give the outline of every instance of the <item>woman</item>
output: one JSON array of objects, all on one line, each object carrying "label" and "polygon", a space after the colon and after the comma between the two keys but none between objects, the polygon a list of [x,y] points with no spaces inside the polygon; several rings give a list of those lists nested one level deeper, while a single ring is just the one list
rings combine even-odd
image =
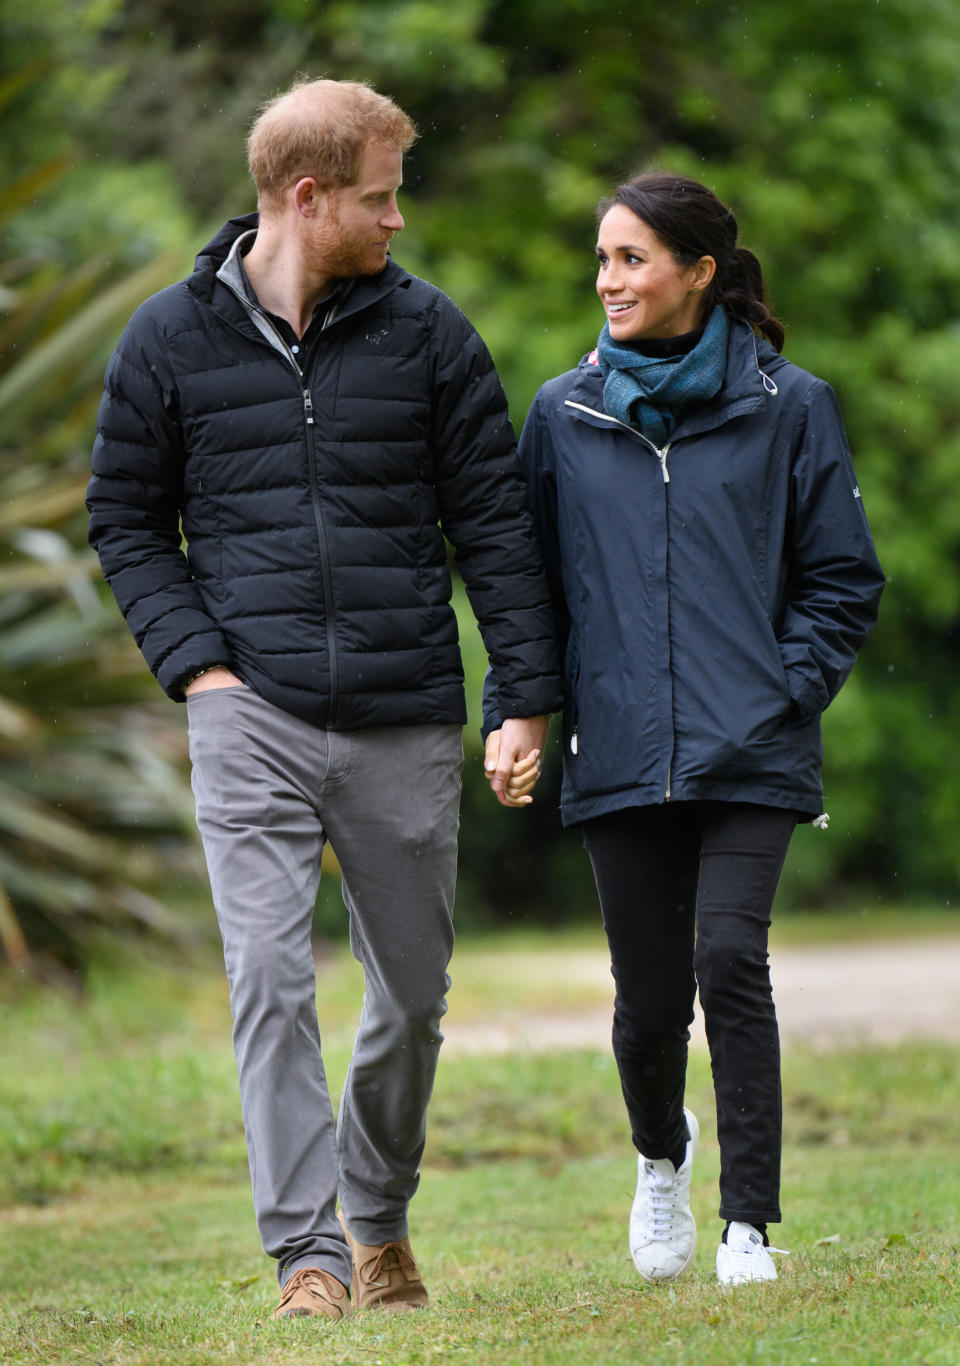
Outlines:
[{"label": "woman", "polygon": [[[683,1100],[689,1029],[699,988],[715,1082],[723,1228],[715,1266],[722,1285],[776,1278],[766,1226],[780,1220],[781,1111],[779,1041],[766,952],[772,903],[794,825],[822,813],[820,716],[846,678],[875,620],[883,584],[834,395],[828,385],[782,358],[783,326],[768,312],[760,263],[737,242],[737,220],[707,187],[680,175],[651,173],[624,184],[599,210],[597,290],[607,317],[595,352],[539,390],[519,446],[567,653],[562,820],[582,827],[597,886],[616,986],[613,1044],[638,1160],[638,1184],[629,1222],[632,1258],[646,1281],[670,1280],[691,1265],[697,1237],[688,1195],[699,1126]],[[506,796],[517,804],[528,802],[540,757],[516,766]],[[489,680],[485,711],[489,761],[498,748],[495,678]]]}]

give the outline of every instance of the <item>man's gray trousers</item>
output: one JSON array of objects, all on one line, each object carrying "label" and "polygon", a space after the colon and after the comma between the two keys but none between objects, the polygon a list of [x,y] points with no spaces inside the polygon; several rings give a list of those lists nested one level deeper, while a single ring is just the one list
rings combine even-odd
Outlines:
[{"label": "man's gray trousers", "polygon": [[[406,1236],[408,1204],[416,1189],[425,1137],[425,1115],[434,1080],[453,942],[452,920],[462,759],[462,729],[457,725],[400,726],[349,732],[323,731],[276,708],[245,686],[197,692],[188,699],[190,746],[198,819],[223,943],[234,1025],[234,1040],[256,1215],[265,1250],[278,1259],[281,1285],[301,1266],[319,1266],[350,1284],[350,1255],[335,1217],[337,1196],[353,1236],[372,1246]],[[335,1125],[321,1055],[311,931],[323,845],[328,838],[340,864],[353,953],[364,968],[365,992],[359,1030]]]}]

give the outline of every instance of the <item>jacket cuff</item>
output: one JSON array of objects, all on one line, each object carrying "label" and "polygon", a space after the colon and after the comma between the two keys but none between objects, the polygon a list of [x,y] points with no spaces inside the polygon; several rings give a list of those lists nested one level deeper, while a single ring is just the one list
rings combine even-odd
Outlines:
[{"label": "jacket cuff", "polygon": [[215,668],[225,668],[235,672],[235,666],[227,654],[223,653],[218,659],[208,655],[198,658],[196,654],[186,662],[178,663],[171,658],[165,661],[156,671],[157,678],[164,691],[174,701],[181,702],[185,700],[184,688],[201,674]]},{"label": "jacket cuff", "polygon": [[481,728],[481,739],[484,746],[490,733],[502,727],[502,719],[500,712],[497,679],[493,667],[489,665],[483,682],[482,699],[483,716]]},{"label": "jacket cuff", "polygon": [[799,720],[805,721],[823,712],[829,703],[830,699],[821,675],[802,671],[794,667],[787,670],[788,685],[792,704]]}]

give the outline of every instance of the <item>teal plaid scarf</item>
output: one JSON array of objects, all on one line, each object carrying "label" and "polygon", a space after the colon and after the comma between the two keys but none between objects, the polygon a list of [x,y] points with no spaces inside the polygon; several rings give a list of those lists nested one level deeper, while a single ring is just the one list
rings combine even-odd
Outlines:
[{"label": "teal plaid scarf", "polygon": [[666,358],[645,356],[638,347],[643,344],[620,343],[611,339],[608,323],[603,327],[598,344],[598,361],[604,378],[603,399],[605,412],[641,433],[659,449],[666,445],[678,423],[682,409],[696,402],[713,398],[719,391],[724,381],[729,326],[724,308],[718,304],[712,312],[699,342],[688,354]]}]

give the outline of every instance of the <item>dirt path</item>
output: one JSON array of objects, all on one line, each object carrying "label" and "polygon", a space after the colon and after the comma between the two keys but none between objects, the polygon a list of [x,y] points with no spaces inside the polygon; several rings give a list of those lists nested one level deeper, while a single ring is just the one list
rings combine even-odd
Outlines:
[{"label": "dirt path", "polygon": [[[827,1047],[865,1042],[894,1042],[909,1038],[929,1038],[960,1043],[960,932],[949,937],[803,948],[776,948],[772,954],[772,976],[784,1048],[797,1044]],[[609,1047],[611,1010],[612,990],[608,961],[602,952],[586,952],[564,965],[565,979],[578,989],[570,995],[581,1002],[560,1013],[511,1008],[482,1021],[458,1020],[455,1005],[444,1024],[445,1053],[500,1053],[518,1049]],[[693,1032],[694,1046],[706,1046],[699,1009]],[[595,988],[595,1004],[583,1000],[584,988]]]}]

